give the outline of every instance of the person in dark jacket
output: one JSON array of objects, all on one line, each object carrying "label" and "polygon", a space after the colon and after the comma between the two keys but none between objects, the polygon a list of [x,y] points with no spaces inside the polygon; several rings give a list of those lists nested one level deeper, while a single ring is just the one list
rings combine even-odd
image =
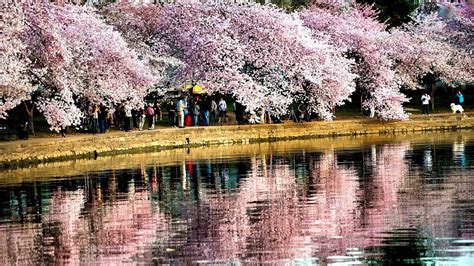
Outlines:
[{"label": "person in dark jacket", "polygon": [[170,126],[176,126],[176,115],[175,104],[172,99],[169,99],[166,105],[168,110],[168,122]]},{"label": "person in dark jacket", "polygon": [[240,103],[241,102],[236,101],[235,104],[235,112],[236,120],[238,125],[243,125],[244,123],[245,106]]},{"label": "person in dark jacket", "polygon": [[212,100],[209,96],[205,96],[203,100],[200,103],[201,107],[199,108],[201,109],[202,123],[205,126],[209,126],[210,124],[210,112],[212,108]]},{"label": "person in dark jacket", "polygon": [[98,118],[99,122],[100,133],[105,133],[107,129],[107,124],[108,108],[103,104],[101,104],[99,108]]},{"label": "person in dark jacket", "polygon": [[200,102],[198,98],[195,98],[192,104],[192,119],[193,117],[192,124],[193,126],[197,126],[199,125],[200,107]]}]

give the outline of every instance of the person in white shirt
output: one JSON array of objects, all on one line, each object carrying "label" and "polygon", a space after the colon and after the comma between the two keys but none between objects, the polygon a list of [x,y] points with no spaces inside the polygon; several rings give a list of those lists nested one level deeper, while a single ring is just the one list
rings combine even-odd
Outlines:
[{"label": "person in white shirt", "polygon": [[184,96],[177,104],[178,123],[178,127],[180,128],[184,128],[185,126],[185,120],[187,105],[187,96]]},{"label": "person in white shirt", "polygon": [[215,100],[213,98],[211,102],[210,118],[210,122],[211,124],[215,124],[216,121],[218,116],[218,106]]},{"label": "person in white shirt", "polygon": [[431,98],[430,97],[428,94],[428,93],[425,92],[421,98],[422,104],[422,110],[423,114],[429,115],[430,114],[430,110],[429,106]]},{"label": "person in white shirt", "polygon": [[132,110],[132,107],[131,107],[129,102],[128,101],[124,103],[124,110],[125,120],[124,127],[125,131],[130,131],[131,129]]},{"label": "person in white shirt", "polygon": [[219,122],[222,125],[224,119],[226,119],[227,113],[227,105],[224,99],[222,98],[220,98],[220,100],[218,104],[219,118],[218,124]]}]

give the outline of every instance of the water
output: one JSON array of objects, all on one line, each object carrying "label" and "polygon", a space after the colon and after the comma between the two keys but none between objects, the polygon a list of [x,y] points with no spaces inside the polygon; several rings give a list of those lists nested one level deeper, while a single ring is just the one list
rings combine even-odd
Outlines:
[{"label": "water", "polygon": [[158,263],[185,264],[192,263],[235,264],[268,262],[274,264],[379,264],[474,265],[474,131],[465,131],[456,133],[295,141],[171,151],[100,158],[94,161],[62,162],[23,169],[16,169],[0,172],[0,261],[1,265],[20,264],[103,264]]}]

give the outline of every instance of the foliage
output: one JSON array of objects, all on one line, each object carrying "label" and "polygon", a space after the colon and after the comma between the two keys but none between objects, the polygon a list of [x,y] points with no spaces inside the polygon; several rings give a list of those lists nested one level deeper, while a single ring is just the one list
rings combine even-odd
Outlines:
[{"label": "foliage", "polygon": [[[27,66],[33,79],[42,84],[41,89],[36,91],[38,95],[38,106],[45,116],[52,129],[56,130],[72,125],[78,125],[90,105],[102,103],[107,104],[130,100],[137,105],[142,100],[154,79],[149,72],[137,58],[136,53],[128,48],[120,34],[104,23],[92,9],[71,5],[58,5],[47,3],[38,3],[34,5],[15,6],[16,14],[16,19],[20,19],[25,26],[19,34],[17,40],[23,42],[26,46],[21,56],[31,60]],[[16,98],[23,98],[22,94],[17,94]]]},{"label": "foliage", "polygon": [[427,75],[436,76],[446,83],[452,83],[454,82],[465,83],[473,82],[474,64],[472,56],[472,45],[468,40],[472,35],[472,28],[466,27],[462,25],[463,17],[458,17],[447,20],[441,18],[434,14],[426,16],[420,16],[413,22],[408,24],[402,28],[396,29],[391,33],[387,48],[394,59],[396,63],[395,68],[400,83],[411,88],[416,88],[419,80]]},{"label": "foliage", "polygon": [[399,91],[399,86],[396,81],[395,73],[392,68],[393,63],[385,49],[386,41],[390,35],[385,29],[386,25],[377,21],[375,17],[378,13],[370,7],[357,4],[348,9],[337,7],[329,7],[323,8],[315,6],[300,12],[301,18],[305,21],[305,25],[312,29],[316,37],[321,35],[328,34],[330,38],[330,42],[335,46],[342,47],[345,55],[352,58],[356,59],[357,64],[353,67],[353,71],[359,75],[357,82],[358,88],[364,92],[365,100],[363,104],[366,109],[374,108],[376,112],[383,119],[405,119],[408,115],[404,112],[402,104],[408,99]]},{"label": "foliage", "polygon": [[[373,7],[356,4],[348,6],[316,5],[294,11],[287,6],[297,1],[279,1],[288,10],[271,5],[249,4],[209,3],[141,4],[118,3],[104,6],[99,15],[95,8],[66,4],[54,4],[44,1],[33,4],[1,4],[0,83],[0,117],[5,117],[7,111],[33,95],[38,107],[54,130],[73,125],[78,125],[90,106],[102,103],[108,105],[129,101],[137,107],[153,86],[155,91],[164,93],[190,83],[198,83],[206,87],[210,93],[231,95],[253,114],[265,108],[276,114],[285,114],[292,103],[303,103],[322,119],[333,119],[332,109],[348,100],[356,87],[363,92],[365,109],[374,109],[381,119],[407,119],[402,104],[408,100],[400,91],[402,87],[416,89],[421,79],[428,77],[438,77],[448,83],[473,83],[472,5],[467,5],[460,8],[446,4],[449,16],[422,15],[402,27],[388,28],[406,21],[401,17],[384,23],[377,20],[393,7],[385,1],[375,1],[376,5],[387,4],[388,8],[377,11]],[[297,2],[306,5],[305,0]]]},{"label": "foliage", "polygon": [[30,84],[27,71],[27,67],[30,62],[25,55],[26,51],[26,46],[20,37],[26,27],[24,23],[23,15],[18,7],[13,7],[8,9],[4,6],[0,6],[0,30],[1,34],[0,51],[0,118],[6,118],[6,112],[18,105],[21,101],[29,98],[29,94],[35,89]]},{"label": "foliage", "polygon": [[[184,81],[198,82],[206,87],[210,93],[233,94],[238,101],[247,106],[248,111],[253,112],[267,106],[279,114],[285,113],[294,99],[308,99],[311,110],[323,118],[330,119],[332,107],[342,103],[352,92],[354,88],[352,81],[355,76],[350,73],[350,61],[340,56],[339,50],[321,40],[313,39],[308,29],[303,26],[303,22],[294,14],[289,14],[276,7],[253,4],[237,5],[172,4],[160,6],[124,6],[119,4],[110,7],[105,13],[109,15],[120,14],[120,19],[111,19],[122,32],[135,31],[142,35],[138,38],[158,54],[176,58],[182,63],[175,73],[174,82]],[[147,19],[150,15],[156,19]]]}]

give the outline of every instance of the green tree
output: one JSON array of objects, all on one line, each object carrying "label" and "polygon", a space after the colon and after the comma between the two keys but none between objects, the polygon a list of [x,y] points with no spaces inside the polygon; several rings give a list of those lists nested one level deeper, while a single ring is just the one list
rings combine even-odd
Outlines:
[{"label": "green tree", "polygon": [[396,27],[401,25],[411,20],[411,15],[416,11],[419,6],[419,0],[359,0],[358,3],[372,4],[380,11],[379,18],[380,21],[385,22],[391,27]]},{"label": "green tree", "polygon": [[[309,0],[270,0],[271,3],[279,7],[284,8],[291,11],[291,10],[295,10],[301,7],[309,6],[307,5],[313,1]],[[257,3],[264,4],[269,1],[263,0],[256,0]]]}]

